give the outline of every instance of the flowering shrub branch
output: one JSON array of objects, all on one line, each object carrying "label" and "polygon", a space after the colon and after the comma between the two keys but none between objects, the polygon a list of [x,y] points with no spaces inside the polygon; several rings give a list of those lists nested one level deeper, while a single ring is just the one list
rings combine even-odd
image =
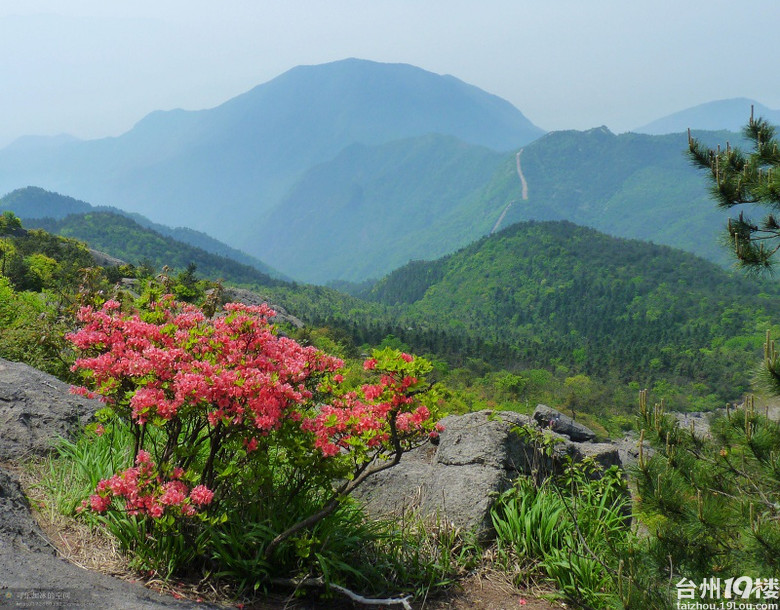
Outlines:
[{"label": "flowering shrub branch", "polygon": [[107,301],[101,308],[83,307],[78,315],[82,328],[66,337],[81,353],[72,369],[81,373],[90,389],[76,388],[77,393],[95,392],[106,403],[117,423],[132,430],[135,465],[101,481],[87,505],[96,512],[123,509],[129,514],[155,520],[219,519],[238,514],[245,503],[265,503],[283,510],[286,498],[302,493],[320,499],[318,509],[278,535],[263,551],[267,558],[281,542],[333,512],[342,499],[373,474],[397,464],[403,453],[436,433],[437,398],[424,379],[432,367],[427,361],[390,349],[376,351],[363,363],[368,382],[346,383],[343,361],[277,334],[269,320],[276,314],[266,306],[226,305],[222,314],[208,318],[197,307],[176,301],[169,294],[142,311],[123,312],[118,301]]}]

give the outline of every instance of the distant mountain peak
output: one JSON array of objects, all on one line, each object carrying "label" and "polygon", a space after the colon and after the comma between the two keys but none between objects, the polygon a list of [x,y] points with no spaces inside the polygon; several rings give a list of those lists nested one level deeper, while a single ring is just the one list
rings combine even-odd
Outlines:
[{"label": "distant mountain peak", "polygon": [[[521,146],[543,135],[545,131],[532,123],[519,110],[506,100],[450,75],[441,75],[407,63],[390,63],[354,58],[348,58],[323,64],[300,65],[226,102],[214,110],[225,113],[242,113],[248,117],[260,107],[282,121],[288,120],[287,109],[306,104],[297,121],[305,124],[328,113],[337,117],[328,128],[342,127],[342,137],[369,144],[381,144],[387,141],[433,133],[452,135],[470,143],[505,151]],[[273,100],[277,105],[267,108],[268,101]]]},{"label": "distant mountain peak", "polygon": [[754,100],[743,97],[738,97],[707,102],[663,117],[633,130],[634,132],[655,135],[661,135],[684,132],[689,128],[696,130],[717,131],[726,130],[739,133],[749,120],[752,105],[756,117],[762,117],[776,124],[780,124],[780,110],[773,110]]},{"label": "distant mountain peak", "polygon": [[320,164],[329,162],[352,143],[377,146],[436,133],[499,152],[516,151],[545,133],[507,101],[450,76],[441,76],[408,64],[394,64],[351,58],[325,64],[296,67],[216,107],[199,111],[173,110],[152,112],[121,136],[80,142],[40,151],[0,150],[0,193],[34,183],[52,191],[66,192],[85,201],[103,201],[172,227],[185,221],[193,229],[205,232],[261,258],[258,230],[305,173]]}]

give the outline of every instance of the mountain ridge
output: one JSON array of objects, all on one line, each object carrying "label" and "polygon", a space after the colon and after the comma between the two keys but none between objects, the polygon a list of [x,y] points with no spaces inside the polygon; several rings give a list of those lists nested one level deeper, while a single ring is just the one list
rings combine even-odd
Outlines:
[{"label": "mountain ridge", "polygon": [[[520,149],[522,178],[518,172],[518,153],[484,153],[477,147],[440,136],[426,136],[380,145],[348,149],[305,173],[274,212],[267,227],[258,227],[263,258],[278,267],[289,264],[288,273],[311,282],[345,281],[362,282],[414,259],[429,260],[457,249],[497,229],[528,220],[569,220],[618,237],[639,238],[684,249],[726,266],[730,263],[728,252],[718,246],[717,237],[729,214],[712,204],[705,179],[686,159],[687,137],[682,133],[663,136],[629,133],[616,135],[603,126],[584,131],[569,130],[548,133]],[[694,132],[705,141],[740,142],[740,135],[727,132]]]},{"label": "mountain ridge", "polygon": [[150,113],[126,133],[116,137],[67,143],[46,150],[0,150],[0,193],[33,184],[87,201],[100,201],[146,216],[155,222],[173,225],[186,216],[190,228],[206,232],[256,256],[254,236],[246,226],[260,224],[305,170],[327,161],[351,143],[375,144],[435,132],[506,148],[529,141],[544,133],[507,102],[451,77],[445,77],[405,64],[384,64],[362,60],[346,60],[317,66],[295,68],[213,108],[196,111],[173,110]]},{"label": "mountain ridge", "polygon": [[[140,215],[131,213],[109,206],[98,206],[67,196],[47,191],[38,187],[24,187],[0,197],[0,213],[7,210],[13,212],[31,226],[63,227],[68,225],[64,221],[70,217],[76,217],[95,212],[99,213],[104,212],[126,218],[149,230],[214,255],[230,259],[235,262],[254,268],[261,273],[277,279],[285,280],[289,279],[265,263],[245,253],[235,249],[205,234],[183,227],[172,228],[155,223]],[[80,234],[84,241],[91,241],[88,235]]]}]

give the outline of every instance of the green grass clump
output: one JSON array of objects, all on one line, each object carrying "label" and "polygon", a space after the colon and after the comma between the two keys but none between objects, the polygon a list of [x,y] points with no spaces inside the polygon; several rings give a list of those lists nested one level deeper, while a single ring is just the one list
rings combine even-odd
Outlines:
[{"label": "green grass clump", "polygon": [[[580,607],[598,609],[630,609],[643,610],[669,607],[668,591],[647,568],[647,543],[632,528],[631,501],[626,480],[621,470],[614,466],[602,471],[592,459],[586,459],[577,464],[569,460],[561,473],[547,477],[520,477],[514,486],[499,496],[492,510],[492,520],[496,531],[498,560],[507,572],[515,572],[515,585],[542,579],[552,583],[570,601]],[[539,433],[538,452],[551,456],[554,451],[554,440]],[[532,436],[534,431],[525,431]]]}]

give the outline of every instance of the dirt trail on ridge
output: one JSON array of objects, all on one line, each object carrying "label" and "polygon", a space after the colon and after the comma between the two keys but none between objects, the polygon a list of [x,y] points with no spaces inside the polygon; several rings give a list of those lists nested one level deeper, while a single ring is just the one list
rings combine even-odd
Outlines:
[{"label": "dirt trail on ridge", "polygon": [[[522,188],[521,196],[523,201],[528,201],[528,186],[527,181],[522,171],[520,158],[524,149],[521,148],[516,154],[516,169],[521,182]],[[504,209],[490,232],[491,235],[495,233],[499,230],[504,219],[511,206],[517,201],[511,201]]]}]

